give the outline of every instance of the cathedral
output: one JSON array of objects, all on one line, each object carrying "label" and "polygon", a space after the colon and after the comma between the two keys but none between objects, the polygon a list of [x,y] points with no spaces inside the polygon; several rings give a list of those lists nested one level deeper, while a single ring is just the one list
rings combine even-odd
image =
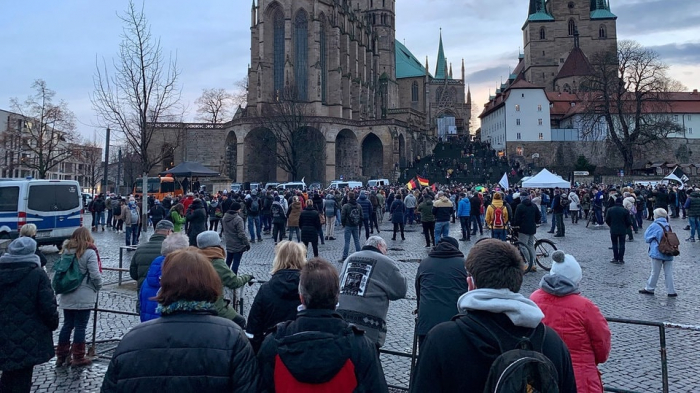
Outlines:
[{"label": "cathedral", "polygon": [[[166,123],[158,124],[164,135],[162,144],[155,148],[172,150],[172,154],[159,171],[183,161],[196,161],[220,172],[222,176],[233,181],[279,182],[305,179],[307,183],[314,182],[326,183],[334,179],[365,180],[372,178],[397,179],[400,169],[419,156],[426,156],[440,138],[468,134],[471,110],[471,96],[465,83],[465,65],[461,61],[461,78],[454,78],[452,67],[446,57],[440,32],[434,71],[430,71],[429,58],[423,63],[414,56],[406,46],[395,39],[396,14],[394,0],[253,0],[250,10],[251,44],[248,78],[247,107],[239,109],[233,120],[223,124],[196,124]],[[266,113],[266,108],[278,106],[281,101],[299,118],[303,117],[304,138],[309,142],[305,153],[314,158],[299,165],[295,176],[290,173],[284,157],[264,152],[285,150],[285,143]],[[168,141],[168,135],[179,135],[179,142]]]}]

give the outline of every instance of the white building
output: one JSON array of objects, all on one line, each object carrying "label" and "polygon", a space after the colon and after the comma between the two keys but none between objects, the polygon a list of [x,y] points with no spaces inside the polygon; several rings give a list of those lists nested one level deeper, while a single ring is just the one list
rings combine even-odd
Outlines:
[{"label": "white building", "polygon": [[485,106],[484,110],[479,117],[481,121],[481,141],[490,143],[492,148],[498,151],[506,151],[507,144],[523,142],[552,141],[552,132],[550,122],[550,103],[544,89],[536,86],[524,80],[519,80],[507,86],[503,85],[504,91],[497,90],[496,95]]}]

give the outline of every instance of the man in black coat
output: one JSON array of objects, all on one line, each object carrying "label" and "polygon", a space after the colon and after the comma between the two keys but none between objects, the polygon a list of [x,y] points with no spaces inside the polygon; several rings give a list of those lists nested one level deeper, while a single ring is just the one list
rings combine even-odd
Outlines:
[{"label": "man in black coat", "polygon": [[318,385],[320,391],[348,391],[356,386],[355,391],[387,393],[387,386],[380,364],[376,347],[359,329],[352,327],[334,311],[339,297],[339,276],[334,267],[324,259],[314,258],[307,263],[301,271],[299,290],[303,310],[298,312],[296,320],[280,323],[265,339],[258,355],[261,376],[259,393],[274,392],[276,385],[285,386],[287,391],[299,391],[304,384]]},{"label": "man in black coat", "polygon": [[470,214],[472,225],[472,231],[471,235],[476,237],[477,223],[479,230],[480,234],[483,235],[483,231],[481,219],[481,210],[482,203],[477,191],[470,199]]},{"label": "man in black coat", "polygon": [[520,253],[514,246],[496,239],[487,239],[474,245],[465,262],[469,292],[460,297],[457,304],[460,314],[451,321],[439,324],[429,332],[421,348],[410,392],[483,392],[492,363],[502,352],[500,342],[505,350],[516,349],[521,337],[531,337],[533,348],[541,348],[541,353],[551,361],[556,370],[556,376],[560,392],[576,392],[576,384],[570,355],[566,346],[556,332],[541,322],[544,316],[536,304],[519,293],[523,278]]},{"label": "man in black coat", "polygon": [[[512,222],[514,226],[519,227],[518,232],[518,240],[526,244],[534,257],[536,254],[534,247],[535,239],[535,235],[537,231],[537,223],[540,222],[541,216],[540,209],[535,205],[532,202],[527,194],[523,193],[520,198],[521,202],[516,208]],[[534,264],[532,269],[535,269]]]},{"label": "man in black coat", "polygon": [[615,205],[607,210],[605,221],[610,228],[610,233],[612,244],[614,258],[609,262],[616,264],[624,264],[625,244],[625,239],[628,229],[631,229],[632,225],[632,221],[628,210],[623,207],[623,199],[618,197],[615,201]]},{"label": "man in black coat", "polygon": [[440,242],[419,265],[416,275],[415,281],[416,297],[418,301],[418,322],[417,329],[418,341],[421,346],[429,331],[438,324],[449,320],[458,313],[457,301],[460,296],[467,292],[468,288],[466,280],[467,276],[464,266],[464,255],[459,249],[458,241],[451,237],[443,237]]}]

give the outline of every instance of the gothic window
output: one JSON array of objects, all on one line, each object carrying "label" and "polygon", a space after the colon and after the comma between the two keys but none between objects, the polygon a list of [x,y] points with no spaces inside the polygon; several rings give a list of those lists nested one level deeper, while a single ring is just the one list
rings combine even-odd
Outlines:
[{"label": "gothic window", "polygon": [[295,20],[295,82],[298,96],[296,97],[301,101],[307,101],[308,81],[308,20],[306,12],[303,9],[297,12]]},{"label": "gothic window", "polygon": [[540,40],[545,40],[546,38],[546,31],[544,27],[541,27],[539,33]]},{"label": "gothic window", "polygon": [[414,81],[413,83],[411,92],[412,96],[412,100],[413,102],[417,102],[419,99],[419,89],[417,81]]},{"label": "gothic window", "polygon": [[323,103],[327,102],[326,101],[326,95],[327,87],[326,89],[327,77],[327,54],[326,31],[326,26],[325,19],[321,19],[319,36],[320,52],[321,86],[321,98]]},{"label": "gothic window", "polygon": [[284,74],[285,52],[285,26],[284,15],[282,11],[278,9],[274,14],[273,19],[273,49],[274,54],[273,57],[274,88],[277,95],[281,93],[284,87]]},{"label": "gothic window", "polygon": [[606,30],[605,25],[601,25],[599,28],[599,38],[603,39],[607,38],[607,34]]},{"label": "gothic window", "polygon": [[570,19],[568,23],[568,35],[570,36],[574,36],[576,30],[576,26],[574,20],[572,19]]}]

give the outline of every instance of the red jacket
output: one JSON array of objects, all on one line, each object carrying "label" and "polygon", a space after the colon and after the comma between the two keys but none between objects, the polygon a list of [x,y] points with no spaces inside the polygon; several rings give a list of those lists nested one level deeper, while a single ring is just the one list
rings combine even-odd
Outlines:
[{"label": "red jacket", "polygon": [[557,332],[569,349],[573,365],[578,393],[596,393],[603,392],[603,387],[597,365],[606,361],[611,349],[611,334],[606,320],[596,305],[588,299],[578,294],[571,294],[563,296],[555,296],[538,288],[530,297],[540,308],[545,315],[543,322]]}]

